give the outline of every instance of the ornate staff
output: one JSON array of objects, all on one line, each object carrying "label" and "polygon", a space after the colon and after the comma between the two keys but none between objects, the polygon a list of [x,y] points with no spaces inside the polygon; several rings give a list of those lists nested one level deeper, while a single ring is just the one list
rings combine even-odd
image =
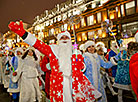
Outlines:
[{"label": "ornate staff", "polygon": [[73,28],[73,32],[75,40],[73,47],[74,46],[73,50],[74,48],[76,56],[77,59],[77,50],[78,46],[77,42],[76,44],[77,40],[75,32],[74,25],[79,23],[81,19],[81,16],[79,15],[74,15],[70,17],[64,21],[63,22],[68,24],[72,26]]},{"label": "ornate staff", "polygon": [[105,20],[105,21],[101,23],[102,29],[106,31],[106,33],[108,33],[113,36],[114,39],[117,45],[117,50],[119,54],[119,48],[115,35],[112,31],[113,25],[112,21],[108,19]]}]

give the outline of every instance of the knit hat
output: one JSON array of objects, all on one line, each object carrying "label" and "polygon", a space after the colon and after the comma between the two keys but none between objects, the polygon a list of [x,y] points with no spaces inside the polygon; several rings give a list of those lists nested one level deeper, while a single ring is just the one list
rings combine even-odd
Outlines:
[{"label": "knit hat", "polygon": [[95,48],[95,42],[93,41],[87,41],[86,43],[85,41],[84,48],[85,50],[90,46],[94,45]]},{"label": "knit hat", "polygon": [[57,35],[57,40],[61,40],[60,39],[63,35],[67,36],[71,39],[70,33],[68,31],[64,31],[60,33]]}]

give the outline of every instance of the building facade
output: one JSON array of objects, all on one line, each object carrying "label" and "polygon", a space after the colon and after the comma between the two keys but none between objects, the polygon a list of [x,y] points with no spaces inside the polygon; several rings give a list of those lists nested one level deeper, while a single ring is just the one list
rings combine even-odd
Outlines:
[{"label": "building facade", "polygon": [[[117,39],[124,39],[124,43],[127,43],[134,40],[133,36],[136,32],[138,28],[138,0],[92,0],[94,1],[88,0],[69,0],[61,4],[57,4],[52,10],[45,10],[45,12],[39,16],[35,17],[34,22],[32,26],[34,27],[33,32],[37,35],[39,39],[44,41],[45,42],[49,43],[51,40],[56,39],[57,34],[61,32],[61,31],[68,30],[71,34],[72,38],[72,42],[76,41],[75,40],[74,35],[75,33],[77,43],[81,44],[82,43],[88,40],[94,40],[97,42],[101,41],[102,42],[109,48],[110,47],[110,43],[114,40],[113,36],[114,35],[115,35]],[[107,33],[106,32],[101,25],[107,19],[109,19],[112,23],[112,29],[113,35]],[[74,29],[75,31],[72,30]],[[123,36],[126,35],[128,36]]]}]

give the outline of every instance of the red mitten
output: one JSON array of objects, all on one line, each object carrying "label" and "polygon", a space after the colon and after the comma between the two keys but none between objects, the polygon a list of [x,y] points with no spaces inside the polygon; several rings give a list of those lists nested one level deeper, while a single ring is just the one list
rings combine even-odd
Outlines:
[{"label": "red mitten", "polygon": [[13,76],[16,76],[17,74],[17,72],[13,72]]},{"label": "red mitten", "polygon": [[21,20],[19,26],[18,24],[14,22],[9,22],[11,23],[7,26],[11,29],[10,30],[16,33],[21,37],[25,34],[26,31],[24,30],[23,26],[23,22]]}]

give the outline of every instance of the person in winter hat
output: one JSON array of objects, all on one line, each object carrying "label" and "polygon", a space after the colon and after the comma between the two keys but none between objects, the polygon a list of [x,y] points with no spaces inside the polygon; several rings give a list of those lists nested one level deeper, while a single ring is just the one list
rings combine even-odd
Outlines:
[{"label": "person in winter hat", "polygon": [[[89,81],[83,74],[81,71],[84,67],[82,54],[81,56],[79,53],[76,58],[76,55],[72,53],[73,51],[70,33],[67,31],[62,32],[58,34],[57,38],[58,40],[58,44],[56,45],[47,45],[39,40],[35,38],[36,37],[24,30],[22,22],[19,23],[21,24],[14,23],[16,22],[11,22],[9,25],[9,27],[12,31],[16,33],[21,37],[23,38],[24,42],[25,42],[37,49],[42,53],[48,57],[50,61],[51,72],[50,85],[50,101],[52,102],[56,101],[65,102],[70,102],[77,101],[81,102],[92,101],[102,96],[101,95],[101,94],[93,87]],[[88,89],[89,91],[89,92],[87,91]]]},{"label": "person in winter hat", "polygon": [[38,72],[39,66],[39,62],[37,61],[38,59],[33,49],[29,48],[24,52],[24,53],[22,57],[21,58],[22,60],[17,69],[13,74],[13,80],[12,80],[14,83],[18,81],[19,79],[20,81],[20,91],[19,89],[20,93],[19,102],[35,102],[37,99],[38,101],[39,102],[41,101],[41,94],[39,86],[38,75],[39,77],[39,70]]},{"label": "person in winter hat", "polygon": [[[93,41],[87,41],[84,46],[85,46],[84,60],[86,67],[86,71],[84,73],[86,76],[90,81],[94,87],[98,89],[98,91],[102,93],[102,98],[99,99],[98,102],[107,102],[106,94],[104,89],[103,82],[103,81],[100,76],[100,68],[102,67],[107,69],[113,66],[115,62],[113,58],[112,57],[112,62],[110,61],[111,62],[106,62],[102,60],[100,56],[97,54],[96,49],[95,42]],[[118,56],[115,56],[116,60],[118,59]]]},{"label": "person in winter hat", "polygon": [[7,91],[10,93],[12,93],[12,100],[13,98],[14,102],[18,102],[19,100],[19,91],[20,93],[19,88],[19,82],[18,80],[15,84],[12,80],[12,75],[14,71],[16,71],[19,66],[21,62],[21,57],[23,53],[23,49],[21,48],[16,48],[15,55],[16,56],[12,57],[10,62],[11,64],[11,69],[10,73],[11,71],[10,76],[9,86]]},{"label": "person in winter hat", "polygon": [[[105,69],[101,67],[100,74],[101,72],[102,77],[105,87],[104,87],[105,89],[107,85],[110,90],[113,96],[116,95],[118,94],[114,91],[114,90],[112,86],[112,84],[109,77],[108,73],[108,69]],[[103,43],[99,42],[96,44],[97,55],[98,54],[101,58],[101,59],[105,61],[106,62],[108,62],[104,55],[104,51],[105,47]]]}]

